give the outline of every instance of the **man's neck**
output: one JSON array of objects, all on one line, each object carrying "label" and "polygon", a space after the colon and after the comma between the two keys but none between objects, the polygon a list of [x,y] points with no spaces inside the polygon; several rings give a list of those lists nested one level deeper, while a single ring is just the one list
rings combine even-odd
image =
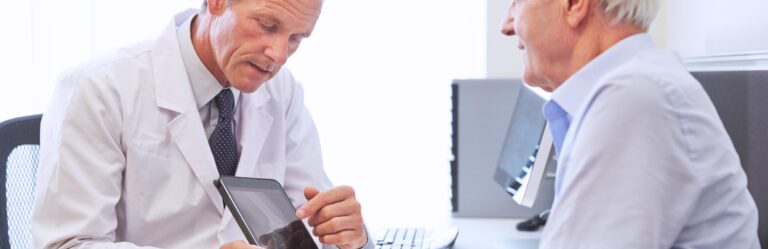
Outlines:
[{"label": "man's neck", "polygon": [[193,46],[196,53],[207,70],[211,72],[217,80],[222,86],[227,87],[228,83],[221,68],[217,64],[213,52],[212,44],[210,38],[210,27],[212,20],[210,15],[204,14],[198,14],[193,18],[190,29],[191,37]]},{"label": "man's neck", "polygon": [[570,58],[566,63],[565,68],[569,68],[558,80],[558,87],[568,79],[572,75],[620,41],[628,37],[645,31],[632,25],[624,23],[620,23],[612,25],[607,25],[607,23],[601,23],[602,25],[593,25],[592,27],[584,29],[582,33],[577,35],[583,36],[578,40],[573,48],[573,53]]}]

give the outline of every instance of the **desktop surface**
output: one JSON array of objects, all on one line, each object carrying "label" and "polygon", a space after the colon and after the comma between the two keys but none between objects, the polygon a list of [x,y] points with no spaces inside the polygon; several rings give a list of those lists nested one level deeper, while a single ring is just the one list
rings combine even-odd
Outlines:
[{"label": "desktop surface", "polygon": [[526,219],[510,218],[452,218],[451,223],[459,229],[459,234],[453,249],[474,249],[478,248],[497,249],[533,249],[538,248],[538,242],[541,235],[541,230],[533,232],[523,232],[516,229],[516,224]]}]

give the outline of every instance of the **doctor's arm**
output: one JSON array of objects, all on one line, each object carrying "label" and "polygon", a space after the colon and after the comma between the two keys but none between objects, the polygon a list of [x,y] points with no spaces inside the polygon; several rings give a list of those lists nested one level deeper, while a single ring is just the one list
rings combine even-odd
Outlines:
[{"label": "doctor's arm", "polygon": [[335,245],[342,249],[349,248],[373,248],[362,219],[360,204],[356,199],[352,187],[346,186],[333,187],[323,168],[319,137],[313,120],[303,101],[303,87],[287,72],[287,76],[293,84],[286,117],[287,129],[286,155],[287,161],[285,188],[295,205],[300,205],[306,200],[310,200],[297,212],[297,217],[302,219],[309,217],[309,224],[313,226],[312,231],[314,235],[319,237],[322,243]]},{"label": "doctor's arm", "polygon": [[87,247],[110,248],[140,248],[129,243],[113,243],[115,239],[115,230],[118,225],[116,207],[121,198],[123,172],[126,160],[121,145],[122,121],[119,95],[112,85],[96,82],[104,80],[94,76],[75,71],[63,77],[58,86],[49,110],[44,116],[41,127],[41,150],[35,202],[32,217],[32,233],[34,248],[76,248]]}]

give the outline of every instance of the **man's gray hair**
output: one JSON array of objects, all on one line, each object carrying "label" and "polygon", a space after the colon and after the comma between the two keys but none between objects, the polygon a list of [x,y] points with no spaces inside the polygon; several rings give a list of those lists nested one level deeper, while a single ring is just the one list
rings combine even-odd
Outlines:
[{"label": "man's gray hair", "polygon": [[[207,0],[203,0],[203,2],[201,6],[201,10],[205,11],[204,10],[207,6],[207,2],[208,2]],[[235,2],[237,1],[235,0],[227,0],[227,6],[229,6]]]},{"label": "man's gray hair", "polygon": [[657,14],[661,0],[598,0],[606,16],[612,18],[614,23],[623,22],[632,24],[647,31]]},{"label": "man's gray hair", "polygon": [[[201,13],[204,13],[206,8],[207,8],[207,0],[203,0],[203,2],[200,9]],[[231,6],[233,4],[237,2],[237,0],[226,0],[227,2],[227,6]],[[321,0],[321,3],[325,1],[323,0]]]}]

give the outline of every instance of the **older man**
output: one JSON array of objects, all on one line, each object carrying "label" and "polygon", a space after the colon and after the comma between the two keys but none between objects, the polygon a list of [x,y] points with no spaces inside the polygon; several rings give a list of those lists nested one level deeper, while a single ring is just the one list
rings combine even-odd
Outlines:
[{"label": "older man", "polygon": [[552,92],[552,99],[545,105],[544,114],[551,126],[559,161],[555,191],[555,199],[541,243],[541,248],[643,248],[698,248],[739,249],[760,247],[757,235],[757,213],[754,201],[747,189],[746,177],[732,143],[707,95],[699,84],[688,72],[678,56],[671,52],[655,48],[651,38],[645,33],[657,12],[660,0],[515,0],[512,4],[502,30],[505,35],[520,37],[518,47],[525,51],[525,82]]},{"label": "older man", "polygon": [[306,218],[321,242],[343,248],[372,247],[363,225],[360,206],[351,187],[333,187],[323,171],[317,131],[303,101],[302,88],[282,66],[312,32],[321,10],[322,0],[208,0],[200,10],[179,14],[155,42],[135,45],[82,65],[65,76],[59,85],[50,110],[46,113],[41,130],[42,142],[37,194],[32,223],[34,248],[247,248],[243,235],[212,184],[221,174],[275,179],[282,183],[294,204],[301,207],[296,214],[298,219]]}]

